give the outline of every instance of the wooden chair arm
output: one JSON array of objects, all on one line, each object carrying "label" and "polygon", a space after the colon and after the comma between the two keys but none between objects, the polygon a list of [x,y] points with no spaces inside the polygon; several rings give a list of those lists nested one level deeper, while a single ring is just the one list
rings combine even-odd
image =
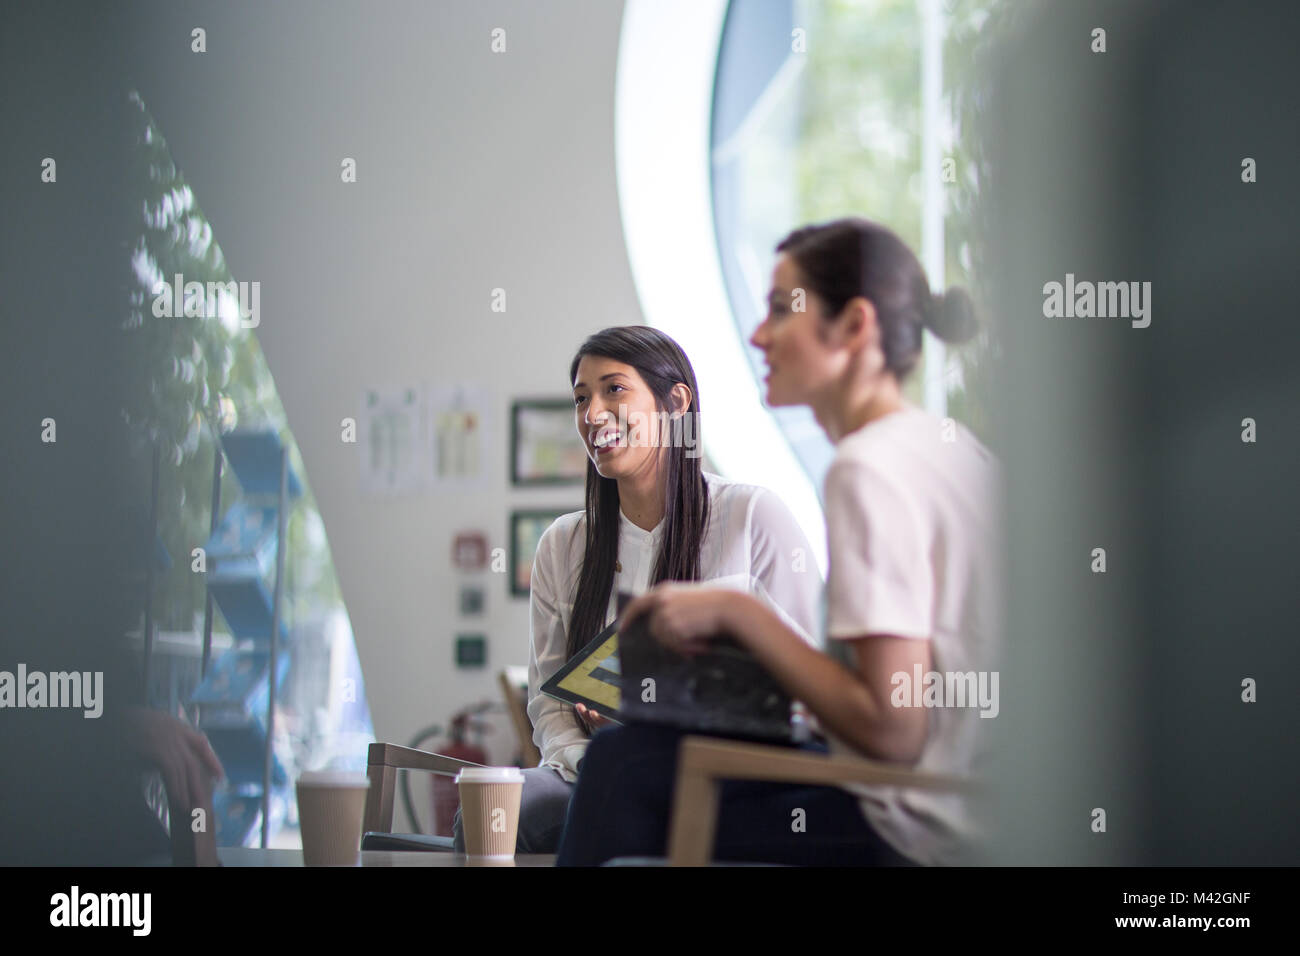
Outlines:
[{"label": "wooden chair arm", "polygon": [[[170,787],[166,788],[169,820],[169,833],[172,850],[172,866],[221,866],[215,841],[215,816],[212,790],[205,785],[205,791],[198,795],[190,794],[192,801],[196,795],[199,801],[195,806],[187,806],[178,800]],[[192,811],[197,808],[203,809],[205,825],[203,830],[197,833],[192,830]]]},{"label": "wooden chair arm", "polygon": [[519,700],[517,687],[510,681],[507,671],[503,669],[498,676],[508,715],[514,727],[519,742],[522,760],[527,767],[538,767],[541,762],[540,752],[533,740],[533,727],[527,713],[526,704]]},{"label": "wooden chair arm", "polygon": [[693,736],[681,740],[668,844],[669,864],[676,866],[708,865],[713,851],[718,811],[719,785],[722,780],[741,779],[820,785],[855,783],[909,787],[947,792],[973,792],[979,789],[976,783],[964,778],[927,773],[847,755],[821,755],[780,747]]},{"label": "wooden chair arm", "polygon": [[478,767],[483,765],[468,761],[393,744],[376,742],[370,745],[368,750],[367,775],[370,783],[364,811],[363,832],[391,832],[398,770],[416,770],[451,776],[466,767]]},{"label": "wooden chair arm", "polygon": [[384,766],[396,769],[417,770],[443,774],[454,774],[467,767],[479,767],[484,765],[457,758],[388,743],[372,743],[368,750],[368,767]]}]

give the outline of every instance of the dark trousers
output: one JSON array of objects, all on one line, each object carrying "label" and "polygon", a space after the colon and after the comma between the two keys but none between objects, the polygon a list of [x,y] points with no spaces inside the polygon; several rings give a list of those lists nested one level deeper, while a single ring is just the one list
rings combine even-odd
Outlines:
[{"label": "dark trousers", "polygon": [[[645,724],[631,724],[598,731],[588,748],[568,812],[556,865],[597,865],[617,857],[664,857],[682,731]],[[754,781],[723,781],[713,859],[721,861],[765,862],[815,866],[915,865],[884,842],[866,821],[855,797],[840,788]],[[826,752],[825,745],[807,744],[803,749]]]}]

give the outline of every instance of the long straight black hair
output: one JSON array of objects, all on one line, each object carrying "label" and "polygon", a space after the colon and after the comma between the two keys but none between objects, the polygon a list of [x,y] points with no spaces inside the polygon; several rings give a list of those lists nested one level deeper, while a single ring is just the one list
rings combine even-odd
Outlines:
[{"label": "long straight black hair", "polygon": [[[662,539],[652,583],[668,580],[690,581],[699,579],[701,545],[709,514],[709,497],[699,454],[699,393],[693,368],[680,346],[666,334],[645,325],[607,328],[588,337],[578,350],[570,366],[569,381],[572,387],[581,358],[589,355],[609,358],[634,367],[654,395],[658,412],[674,412],[671,390],[681,382],[691,390],[691,402],[681,417],[671,418],[669,434],[659,434],[660,454],[666,477]],[[602,477],[588,458],[585,493],[585,549],[568,632],[568,657],[572,657],[604,628],[618,553],[620,504],[616,479]],[[685,436],[691,437],[695,455],[689,455]],[[694,416],[688,432],[686,416]]]}]

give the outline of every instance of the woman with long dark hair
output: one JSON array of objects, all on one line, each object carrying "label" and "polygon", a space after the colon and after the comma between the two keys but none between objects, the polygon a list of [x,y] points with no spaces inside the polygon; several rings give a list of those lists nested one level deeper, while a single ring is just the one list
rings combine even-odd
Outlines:
[{"label": "woman with long dark hair", "polygon": [[572,789],[593,732],[611,722],[596,712],[569,706],[540,693],[541,684],[615,619],[617,593],[640,595],[660,581],[709,582],[754,597],[804,640],[815,634],[822,583],[809,544],[789,510],[773,492],[758,486],[729,480],[702,470],[699,391],[691,364],[676,341],[652,327],[630,326],[603,329],[585,340],[570,364],[569,381],[575,404],[575,425],[588,453],[584,510],[559,517],[541,536],[532,568],[530,601],[531,633],[528,711],[542,759],[540,767],[526,769],[517,842],[519,853],[555,853]]},{"label": "woman with long dark hair", "polygon": [[[960,288],[935,296],[914,253],[889,229],[866,220],[846,219],[796,230],[778,245],[767,316],[750,340],[768,361],[767,396],[770,405],[808,404],[837,451],[824,481],[830,563],[827,587],[827,654],[813,647],[756,601],[710,589],[660,585],[625,608],[624,621],[646,614],[652,635],[686,655],[723,632],[737,639],[820,721],[834,748],[930,771],[968,775],[980,761],[986,717],[998,713],[996,672],[989,672],[1000,631],[996,551],[998,484],[995,460],[971,434],[950,420],[940,420],[904,402],[900,386],[920,358],[923,328],[950,342],[964,342],[977,328],[971,301]],[[714,858],[812,864],[929,864],[957,862],[967,854],[978,831],[969,806],[961,797],[879,786],[845,788],[730,781],[722,789]],[[596,864],[613,857],[663,854],[680,732],[634,723],[595,738],[570,809],[558,863]],[[963,679],[964,699],[941,699],[952,675]]]}]

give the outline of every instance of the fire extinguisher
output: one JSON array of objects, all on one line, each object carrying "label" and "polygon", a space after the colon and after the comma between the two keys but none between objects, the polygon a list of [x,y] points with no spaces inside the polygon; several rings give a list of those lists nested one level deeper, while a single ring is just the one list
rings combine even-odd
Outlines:
[{"label": "fire extinguisher", "polygon": [[[488,764],[488,756],[485,750],[467,739],[472,720],[477,728],[476,716],[485,708],[483,704],[459,712],[452,718],[450,730],[450,742],[439,751],[443,755],[479,764]],[[459,792],[454,776],[436,774],[432,784],[432,809],[436,835],[452,836],[454,816],[459,804]]]}]

